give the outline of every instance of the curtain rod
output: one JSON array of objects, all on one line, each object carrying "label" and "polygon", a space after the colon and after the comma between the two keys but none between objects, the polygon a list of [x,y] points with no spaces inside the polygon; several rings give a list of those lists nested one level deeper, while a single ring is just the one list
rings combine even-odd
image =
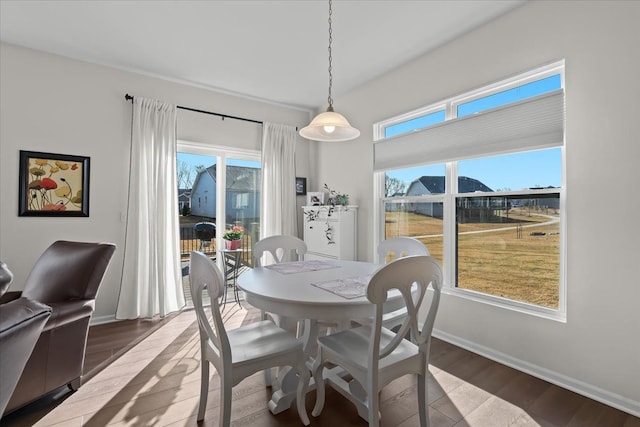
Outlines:
[{"label": "curtain rod", "polygon": [[[190,111],[222,117],[222,119],[228,118],[238,120],[255,123],[263,125],[264,122],[251,119],[240,117],[223,114],[204,110],[196,109],[182,106],[178,106],[176,108]],[[125,93],[125,99],[128,101],[133,101],[134,96]]]}]

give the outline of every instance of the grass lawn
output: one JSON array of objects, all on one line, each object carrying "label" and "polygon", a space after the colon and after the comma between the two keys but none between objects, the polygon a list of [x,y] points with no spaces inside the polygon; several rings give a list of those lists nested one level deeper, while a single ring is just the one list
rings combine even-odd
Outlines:
[{"label": "grass lawn", "polygon": [[[458,224],[458,269],[457,287],[555,309],[558,308],[559,260],[559,227],[558,216],[550,211],[543,215],[534,213],[530,215],[526,209],[512,209],[509,213],[510,223],[474,223]],[[441,219],[405,212],[386,212],[386,237],[403,236],[415,237],[426,245],[432,256],[443,262],[443,223]],[[518,231],[517,224],[521,224],[522,228]]]}]

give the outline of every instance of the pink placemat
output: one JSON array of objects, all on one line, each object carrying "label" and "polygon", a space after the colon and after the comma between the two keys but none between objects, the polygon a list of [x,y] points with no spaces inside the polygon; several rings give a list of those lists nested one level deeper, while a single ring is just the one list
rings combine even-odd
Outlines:
[{"label": "pink placemat", "polygon": [[323,282],[311,283],[312,285],[330,292],[347,299],[351,299],[361,297],[366,295],[367,287],[372,276],[373,275],[366,275],[364,276],[360,276],[348,278],[328,280]]}]

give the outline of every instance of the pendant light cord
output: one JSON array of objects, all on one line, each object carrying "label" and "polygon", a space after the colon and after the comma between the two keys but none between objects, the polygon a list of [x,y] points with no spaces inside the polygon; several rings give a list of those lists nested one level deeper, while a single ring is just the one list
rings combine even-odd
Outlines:
[{"label": "pendant light cord", "polygon": [[328,32],[329,34],[328,59],[329,86],[328,93],[328,105],[327,111],[333,111],[332,86],[332,78],[333,80],[332,71],[332,0],[329,0],[329,16],[328,20],[329,28]]},{"label": "pendant light cord", "polygon": [[332,87],[333,82],[332,67],[332,43],[333,39],[332,34],[332,0],[328,0],[329,5],[328,24],[328,72],[329,76],[328,93],[328,107],[326,111],[318,114],[314,117],[309,125],[300,130],[300,135],[309,140],[316,141],[339,142],[352,140],[360,136],[360,131],[350,125],[348,121],[342,114],[335,112],[333,108]]}]

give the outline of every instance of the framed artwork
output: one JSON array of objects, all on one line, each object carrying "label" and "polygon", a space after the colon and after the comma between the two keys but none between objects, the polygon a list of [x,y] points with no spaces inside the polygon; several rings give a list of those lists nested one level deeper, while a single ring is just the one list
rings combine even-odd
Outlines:
[{"label": "framed artwork", "polygon": [[25,151],[21,150],[19,160],[19,216],[76,217],[89,217],[89,180],[90,158],[81,156]]},{"label": "framed artwork", "polygon": [[296,177],[295,180],[296,191],[296,195],[305,195],[307,194],[306,183],[306,178],[302,177]]},{"label": "framed artwork", "polygon": [[324,192],[308,192],[307,195],[307,205],[310,206],[319,206],[324,204]]}]

